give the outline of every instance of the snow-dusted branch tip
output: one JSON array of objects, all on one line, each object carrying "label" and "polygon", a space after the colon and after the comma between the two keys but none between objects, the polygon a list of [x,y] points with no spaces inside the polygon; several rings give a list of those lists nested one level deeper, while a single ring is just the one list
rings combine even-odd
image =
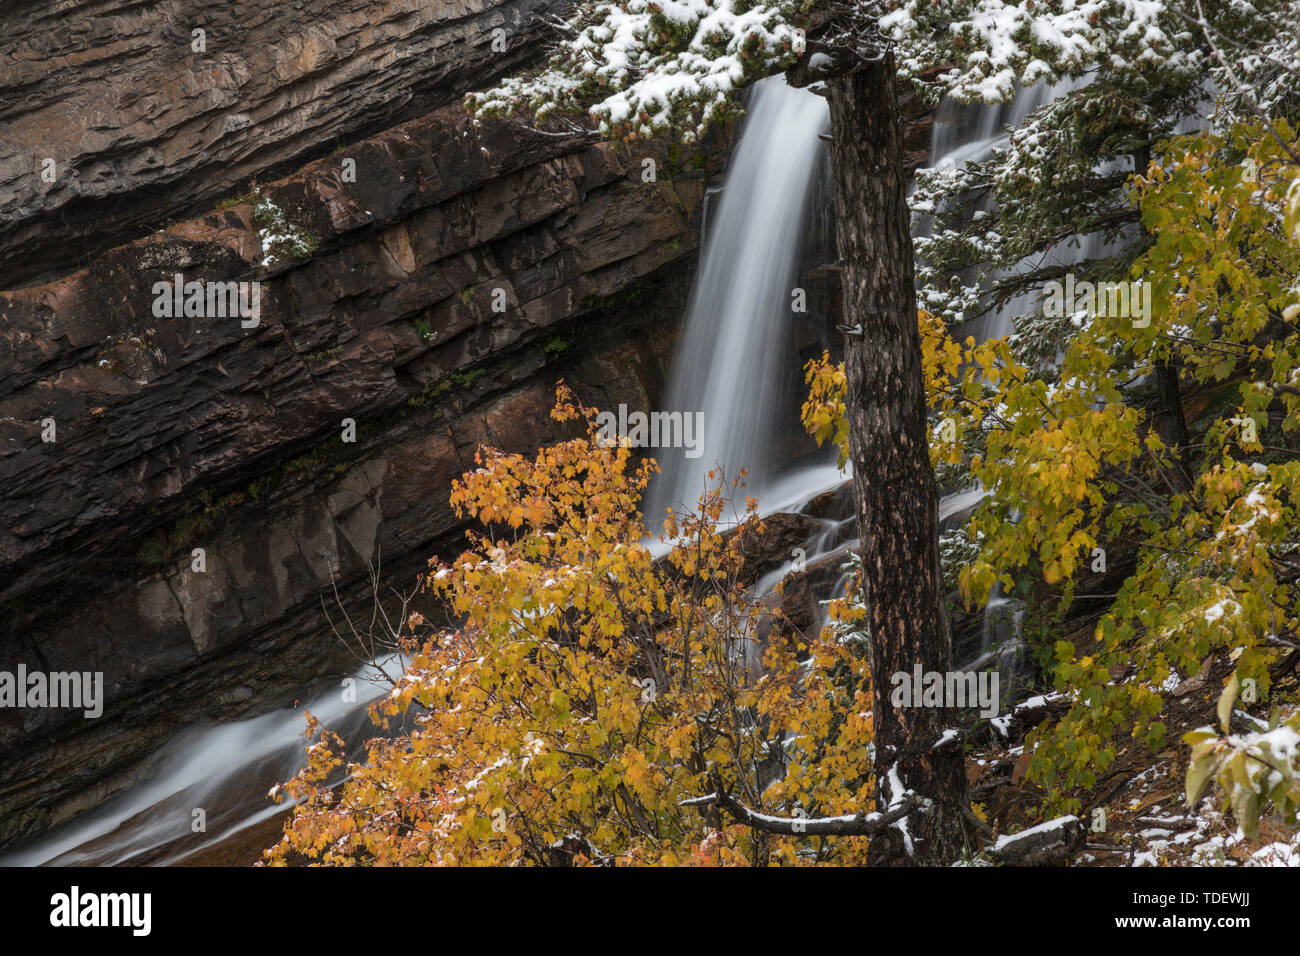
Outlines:
[{"label": "snow-dusted branch tip", "polygon": [[796,836],[852,836],[875,835],[891,827],[918,806],[916,795],[908,791],[898,803],[885,813],[862,813],[832,817],[781,817],[760,813],[742,804],[720,787],[715,792],[704,796],[681,801],[679,805],[685,807],[716,806],[724,810],[736,820],[762,832]]}]

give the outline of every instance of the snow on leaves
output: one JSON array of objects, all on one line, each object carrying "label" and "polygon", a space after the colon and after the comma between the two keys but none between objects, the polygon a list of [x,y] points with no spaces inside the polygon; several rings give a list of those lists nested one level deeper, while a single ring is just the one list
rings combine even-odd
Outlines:
[{"label": "snow on leaves", "polygon": [[[308,767],[281,792],[300,801],[268,862],[335,864],[708,864],[862,862],[867,838],[851,836],[826,847],[803,837],[766,835],[698,803],[719,784],[759,814],[834,816],[871,812],[875,785],[870,772],[871,694],[863,655],[829,637],[804,638],[746,595],[738,576],[757,521],[726,537],[717,528],[727,502],[718,488],[702,498],[698,515],[670,515],[665,530],[678,547],[658,563],[644,544],[638,503],[653,464],[634,462],[630,448],[601,441],[595,410],[581,406],[562,388],[553,415],[584,435],[544,448],[533,458],[483,448],[474,469],[453,485],[452,504],[483,527],[469,534],[469,549],[453,562],[432,561],[425,590],[445,602],[459,627],[431,631],[392,694],[371,709],[376,721],[393,727],[393,735],[376,739],[336,788],[329,785],[344,764],[342,741],[312,722]],[[759,615],[772,622],[762,646],[755,644]]]},{"label": "snow on leaves", "polygon": [[1284,720],[1275,712],[1266,730],[1240,734],[1231,733],[1229,716],[1240,686],[1235,675],[1225,688],[1219,704],[1222,736],[1209,726],[1186,733],[1182,739],[1192,748],[1186,779],[1186,797],[1189,806],[1195,806],[1211,782],[1217,782],[1237,822],[1252,841],[1258,834],[1258,822],[1263,810],[1271,804],[1289,824],[1295,825],[1300,811],[1300,710]]},{"label": "snow on leaves", "polygon": [[741,0],[629,0],[623,3],[584,4],[572,25],[574,33],[539,76],[509,79],[494,90],[469,99],[470,105],[487,115],[533,110],[541,121],[558,112],[577,112],[588,107],[604,134],[631,138],[675,129],[687,143],[703,134],[709,123],[730,114],[734,93],[745,84],[793,63],[802,50],[803,34],[792,22],[797,2],[746,3]]}]

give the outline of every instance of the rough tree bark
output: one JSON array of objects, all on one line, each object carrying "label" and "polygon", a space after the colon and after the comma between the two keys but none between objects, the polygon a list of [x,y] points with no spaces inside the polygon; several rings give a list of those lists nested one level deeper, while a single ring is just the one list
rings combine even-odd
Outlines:
[{"label": "rough tree bark", "polygon": [[952,669],[951,637],[944,610],[938,550],[937,488],[928,453],[925,399],[894,58],[888,53],[828,82],[833,141],[831,149],[845,326],[860,326],[862,333],[846,335],[847,411],[856,513],[860,533],[874,691],[875,766],[879,810],[902,798],[896,785],[913,790],[927,805],[907,817],[902,828],[873,838],[869,860],[884,865],[947,865],[958,857],[965,843],[966,780],[960,739],[937,746],[948,723],[945,709],[931,707],[893,708],[891,674],[915,668],[943,673]]},{"label": "rough tree bark", "polygon": [[[1167,360],[1156,360],[1154,364],[1158,397],[1153,416],[1157,431],[1162,441],[1171,452],[1173,461],[1167,472],[1167,477],[1175,491],[1186,493],[1192,489],[1191,471],[1187,459],[1187,449],[1191,442],[1183,410],[1178,366]],[[1145,170],[1151,162],[1151,149],[1149,141],[1134,152],[1134,169]]]},{"label": "rough tree bark", "polygon": [[1158,403],[1153,416],[1158,433],[1163,443],[1170,449],[1173,461],[1169,471],[1170,481],[1176,491],[1185,493],[1192,489],[1191,473],[1186,460],[1186,450],[1191,442],[1183,411],[1178,368],[1167,360],[1157,360],[1155,364],[1155,377],[1159,393]]}]

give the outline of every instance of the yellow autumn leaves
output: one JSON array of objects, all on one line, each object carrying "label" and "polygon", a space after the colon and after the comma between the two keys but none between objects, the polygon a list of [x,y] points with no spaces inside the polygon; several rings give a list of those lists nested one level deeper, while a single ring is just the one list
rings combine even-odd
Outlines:
[{"label": "yellow autumn leaves", "polygon": [[[433,563],[424,585],[451,610],[455,626],[431,631],[394,691],[373,712],[389,729],[337,783],[342,742],[321,730],[308,768],[284,789],[299,802],[268,862],[341,864],[764,864],[857,859],[865,841],[834,843],[756,834],[708,808],[682,807],[681,801],[709,793],[715,771],[745,804],[765,812],[817,814],[871,809],[869,685],[863,660],[829,638],[800,634],[742,588],[740,536],[717,529],[726,500],[720,488],[702,498],[697,514],[671,514],[666,525],[676,547],[658,562],[645,545],[638,503],[654,464],[634,461],[631,449],[600,442],[593,409],[582,406],[561,386],[554,415],[580,434],[528,457],[482,448],[474,470],[455,483],[451,498],[459,512],[482,528],[468,533],[469,548],[451,564]],[[759,643],[759,620],[771,622]]]},{"label": "yellow autumn leaves", "polygon": [[[1294,442],[1300,423],[1300,222],[1300,172],[1277,140],[1256,125],[1186,136],[1171,143],[1131,185],[1147,238],[1121,280],[1139,281],[1153,290],[1150,321],[1114,314],[1093,315],[1071,328],[1051,368],[1021,358],[1016,337],[959,342],[938,317],[919,311],[925,385],[932,416],[931,455],[942,476],[978,483],[989,493],[964,530],[980,552],[958,575],[965,602],[978,607],[997,583],[1029,600],[1042,633],[1037,651],[1056,686],[1076,701],[1059,725],[1031,737],[1031,776],[1072,808],[1066,789],[1092,785],[1114,756],[1114,734],[1127,733],[1154,745],[1163,741],[1161,686],[1174,674],[1194,674],[1210,651],[1232,650],[1240,674],[1268,689],[1267,663],[1278,653],[1267,636],[1300,633],[1300,597],[1293,574],[1300,474]],[[1134,563],[1113,604],[1098,620],[1093,653],[1076,656],[1073,644],[1051,638],[1094,554],[1107,550]],[[1185,409],[1195,444],[1176,457],[1160,437],[1152,400],[1134,389],[1154,380],[1160,362],[1204,395]],[[843,436],[844,371],[824,357],[807,368],[812,394],[804,409],[805,426],[820,439]],[[1295,150],[1295,133],[1279,121],[1274,128]],[[1186,466],[1189,489],[1176,476]]]}]

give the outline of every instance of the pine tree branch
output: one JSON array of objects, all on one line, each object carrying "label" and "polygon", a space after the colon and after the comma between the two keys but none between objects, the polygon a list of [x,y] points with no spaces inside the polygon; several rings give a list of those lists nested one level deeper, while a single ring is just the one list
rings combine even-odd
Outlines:
[{"label": "pine tree branch", "polygon": [[1196,23],[1200,28],[1213,55],[1223,68],[1227,77],[1242,97],[1248,108],[1263,120],[1266,129],[1284,153],[1295,164],[1300,165],[1300,157],[1278,133],[1271,120],[1261,108],[1252,90],[1240,80],[1231,65],[1216,44],[1211,33],[1211,27],[1205,15],[1201,0],[1196,0],[1196,7],[1199,19]]}]

